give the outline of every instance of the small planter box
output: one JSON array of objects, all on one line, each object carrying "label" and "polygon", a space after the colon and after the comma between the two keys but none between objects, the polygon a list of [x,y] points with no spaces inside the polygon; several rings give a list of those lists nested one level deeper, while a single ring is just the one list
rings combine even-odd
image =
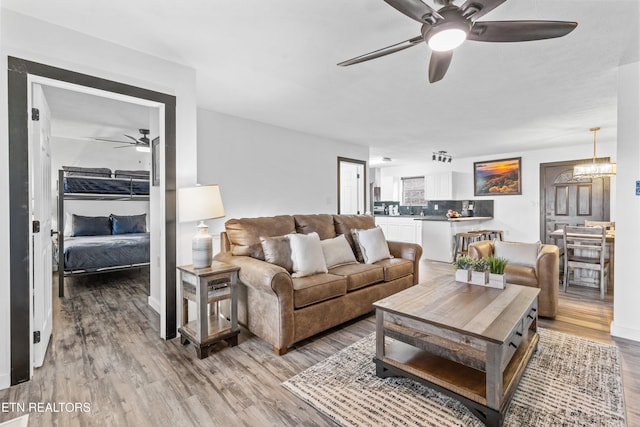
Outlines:
[{"label": "small planter box", "polygon": [[471,271],[471,278],[470,283],[472,284],[485,286],[488,282],[488,272],[485,272]]},{"label": "small planter box", "polygon": [[503,274],[495,274],[489,273],[489,281],[487,284],[487,286],[500,289],[504,289],[506,282],[506,276]]},{"label": "small planter box", "polygon": [[470,281],[470,273],[472,273],[468,270],[460,270],[460,269],[455,271],[455,280],[459,282],[469,283]]}]

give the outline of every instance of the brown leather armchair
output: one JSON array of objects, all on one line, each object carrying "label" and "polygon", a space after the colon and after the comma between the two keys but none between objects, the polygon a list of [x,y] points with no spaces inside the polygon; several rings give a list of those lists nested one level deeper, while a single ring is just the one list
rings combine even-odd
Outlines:
[{"label": "brown leather armchair", "polygon": [[[512,263],[507,264],[505,271],[506,279],[507,283],[540,288],[540,293],[538,299],[539,315],[545,317],[552,318],[556,317],[558,306],[559,278],[559,249],[556,245],[541,244],[534,266],[529,266]],[[495,249],[493,241],[485,240],[486,241],[475,242],[469,245],[468,252],[471,257],[475,259],[482,258],[493,254]]]}]

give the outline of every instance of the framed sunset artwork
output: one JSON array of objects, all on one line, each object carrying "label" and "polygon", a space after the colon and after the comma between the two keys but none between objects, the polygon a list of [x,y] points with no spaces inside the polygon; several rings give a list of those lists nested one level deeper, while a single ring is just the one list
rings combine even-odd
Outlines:
[{"label": "framed sunset artwork", "polygon": [[480,162],[474,162],[474,196],[480,196],[509,195],[521,195],[521,157],[517,158],[513,158]]}]

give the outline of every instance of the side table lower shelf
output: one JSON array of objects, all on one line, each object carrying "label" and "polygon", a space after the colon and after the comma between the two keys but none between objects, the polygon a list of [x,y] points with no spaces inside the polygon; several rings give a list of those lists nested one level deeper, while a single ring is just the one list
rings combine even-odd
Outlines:
[{"label": "side table lower shelf", "polygon": [[239,330],[232,331],[231,322],[222,317],[209,316],[208,319],[208,336],[200,344],[196,337],[196,333],[197,321],[195,320],[189,322],[178,329],[178,331],[181,335],[180,339],[182,344],[190,342],[195,346],[198,358],[202,359],[207,353],[209,347],[223,340],[227,342],[229,346],[234,346],[238,344],[238,340]]}]

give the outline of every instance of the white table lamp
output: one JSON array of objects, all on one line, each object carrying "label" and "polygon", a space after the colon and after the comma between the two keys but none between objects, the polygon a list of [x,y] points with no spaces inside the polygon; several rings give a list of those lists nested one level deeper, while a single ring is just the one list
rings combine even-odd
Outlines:
[{"label": "white table lamp", "polygon": [[186,222],[200,221],[196,228],[197,231],[192,240],[193,262],[193,268],[206,268],[211,266],[213,254],[212,245],[212,238],[208,231],[208,227],[204,222],[204,220],[224,217],[224,210],[220,190],[218,185],[205,185],[201,186],[186,188],[182,188],[178,190],[178,202],[179,222]]}]

